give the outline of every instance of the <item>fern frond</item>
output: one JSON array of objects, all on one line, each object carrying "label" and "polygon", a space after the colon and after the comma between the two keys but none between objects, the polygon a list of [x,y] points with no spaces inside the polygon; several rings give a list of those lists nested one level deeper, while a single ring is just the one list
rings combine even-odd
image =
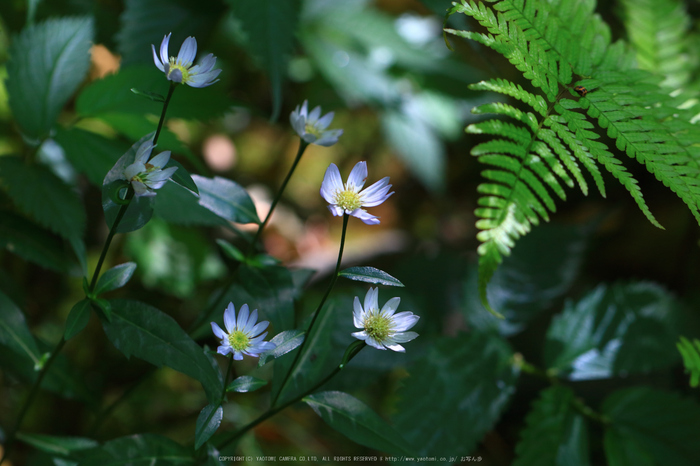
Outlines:
[{"label": "fern frond", "polygon": [[[491,120],[468,126],[467,132],[493,135],[495,140],[477,145],[471,153],[492,168],[482,172],[486,181],[477,188],[483,195],[476,213],[478,217],[480,292],[483,304],[490,310],[486,297],[486,285],[504,256],[509,254],[516,240],[557,209],[551,194],[566,199],[562,184],[572,187],[575,181],[585,195],[589,190],[583,171],[592,177],[600,193],[605,197],[605,187],[599,165],[603,167],[624,186],[652,224],[661,227],[646,205],[638,184],[599,136],[601,129],[613,140],[617,149],[643,165],[685,202],[700,223],[700,136],[691,123],[691,114],[646,71],[636,68],[635,55],[620,41],[611,44],[610,29],[595,12],[595,0],[462,0],[450,12],[471,15],[486,32],[445,30],[453,34],[480,42],[507,58],[542,95],[525,90],[522,86],[498,78],[472,85],[472,89],[493,91],[516,99],[534,111],[525,111],[504,103],[481,105],[474,113],[493,113],[513,121]],[[666,44],[677,42],[677,35],[664,40]],[[671,22],[678,25],[680,16],[676,15]]]},{"label": "fern frond", "polygon": [[682,356],[684,365],[687,373],[688,371],[691,375],[690,384],[691,387],[698,387],[700,384],[700,340],[696,339],[692,342],[681,336],[680,341],[677,345],[677,347]]}]

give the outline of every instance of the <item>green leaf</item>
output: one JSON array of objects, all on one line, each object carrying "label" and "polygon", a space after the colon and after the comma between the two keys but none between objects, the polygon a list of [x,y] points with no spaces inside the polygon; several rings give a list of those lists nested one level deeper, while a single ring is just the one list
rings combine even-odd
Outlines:
[{"label": "green leaf", "polygon": [[165,365],[200,381],[210,401],[218,400],[223,390],[219,377],[202,350],[172,318],[156,308],[137,301],[127,300],[111,300],[112,321],[101,320],[109,341],[128,358],[133,355],[159,367]]},{"label": "green leaf", "polygon": [[52,455],[56,455],[64,457],[71,455],[73,452],[98,447],[98,442],[92,439],[81,437],[77,437],[59,436],[18,432],[17,435],[18,440],[30,445],[38,450]]},{"label": "green leaf", "polygon": [[230,180],[220,177],[208,178],[197,175],[193,175],[193,179],[199,189],[200,196],[199,203],[219,216],[227,220],[238,223],[260,223],[254,203],[245,189],[238,184]]},{"label": "green leaf", "polygon": [[272,0],[227,0],[231,8],[234,18],[239,21],[246,40],[242,43],[247,52],[257,60],[267,72],[271,82],[273,106],[272,122],[278,119],[282,103],[282,89],[283,81],[286,75],[288,58],[294,49],[296,28],[301,8],[301,0],[291,0],[283,2]]},{"label": "green leaf", "polygon": [[399,391],[399,400],[394,421],[397,428],[411,445],[416,445],[418,455],[440,456],[449,451],[451,455],[468,455],[473,451],[477,443],[496,423],[514,391],[518,373],[511,361],[512,351],[504,340],[494,334],[473,333],[460,335],[456,338],[442,338],[431,344],[424,356],[411,364],[407,369],[410,374]]},{"label": "green leaf", "polygon": [[79,453],[80,466],[105,466],[150,465],[155,466],[192,465],[196,464],[192,456],[192,450],[182,446],[166,437],[154,434],[140,434],[115,439],[107,442],[100,446]]},{"label": "green leaf", "polygon": [[[677,466],[694,466],[700,456],[700,444],[697,440],[697,434],[700,430],[700,405],[689,399],[682,399],[675,394],[644,387],[636,387],[617,391],[606,399],[601,407],[602,414],[608,417],[610,421],[606,429],[604,442],[607,459],[612,466],[630,466],[638,464],[667,464]],[[640,459],[644,462],[634,463]]]},{"label": "green leaf", "polygon": [[568,303],[561,314],[555,317],[548,331],[544,351],[545,363],[549,369],[571,380],[589,380],[650,371],[669,366],[678,362],[678,354],[675,348],[675,341],[679,331],[679,306],[675,298],[657,284],[638,282],[611,286],[601,285],[574,304]]},{"label": "green leaf", "polygon": [[[154,134],[148,134],[133,144],[129,150],[121,157],[105,177],[102,187],[102,203],[107,225],[111,229],[122,206],[114,201],[117,195],[128,186],[127,180],[122,179],[124,170],[134,162],[136,154],[141,144],[152,138]],[[129,203],[125,213],[116,229],[117,233],[127,233],[143,227],[151,218],[153,211],[154,197],[148,196],[135,196]]]},{"label": "green leaf", "polygon": [[106,175],[119,159],[128,149],[128,145],[120,141],[106,138],[97,134],[77,128],[66,129],[58,127],[54,140],[63,148],[66,157],[74,168],[87,176],[91,183],[97,186],[101,186]]},{"label": "green leaf", "polygon": [[[134,65],[121,68],[118,72],[89,84],[78,97],[76,103],[76,110],[82,117],[99,117],[110,114],[126,114],[139,115],[149,114],[160,116],[163,104],[142,98],[131,90],[136,87],[145,93],[155,93],[166,94],[170,83],[162,72],[153,65],[149,43],[146,50],[150,59],[149,65]],[[225,91],[223,86],[216,85],[198,89],[180,85],[175,91],[168,107],[168,117],[207,121],[220,116],[231,109],[234,103]],[[153,42],[158,50],[163,37],[161,33],[156,34],[160,34],[157,42]],[[171,53],[176,53],[174,43],[171,39]]]},{"label": "green leaf", "polygon": [[687,372],[691,373],[690,386],[693,387],[698,387],[700,384],[700,340],[694,339],[692,343],[687,339],[681,335],[680,342],[676,345],[683,358],[683,362]]},{"label": "green leaf", "polygon": [[327,391],[310,395],[301,399],[306,403],[331,427],[355,442],[386,453],[397,455],[411,454],[413,449],[395,428],[390,425],[385,421],[370,408],[359,400],[346,393],[337,391]]},{"label": "green leaf", "polygon": [[90,300],[86,298],[75,304],[71,310],[66,321],[64,334],[64,338],[67,342],[69,340],[83,330],[89,321],[90,315],[91,304]]},{"label": "green leaf", "polygon": [[123,287],[129,281],[137,267],[136,263],[132,262],[126,262],[128,263],[121,264],[111,268],[101,275],[96,286],[95,293],[97,295]]},{"label": "green leaf", "polygon": [[397,279],[383,271],[372,267],[362,266],[364,267],[352,267],[344,270],[339,273],[339,276],[343,276],[352,280],[384,285],[404,287],[404,285]]},{"label": "green leaf", "polygon": [[69,186],[65,184],[44,166],[26,164],[19,157],[6,156],[0,158],[0,171],[3,175],[3,185],[18,208],[32,217],[39,223],[65,238],[82,237],[85,224],[85,212],[81,202]]},{"label": "green leaf", "polygon": [[195,450],[199,449],[207,440],[209,440],[219,427],[223,417],[223,407],[219,404],[209,404],[202,409],[196,421],[195,442]]},{"label": "green leaf", "polygon": [[239,262],[244,262],[246,258],[244,254],[236,247],[227,241],[223,239],[217,239],[216,242],[221,248],[226,256],[230,258]]},{"label": "green leaf", "polygon": [[38,364],[41,358],[40,352],[32,335],[28,327],[23,313],[6,295],[0,292],[0,345],[4,345],[14,352],[29,358],[33,361],[34,367]]},{"label": "green leaf", "polygon": [[35,263],[43,267],[61,273],[67,272],[74,263],[73,257],[65,252],[60,240],[44,229],[27,220],[8,211],[0,211],[0,248],[4,248],[8,251],[18,255],[24,259]]},{"label": "green leaf", "polygon": [[199,194],[198,189],[196,185],[192,179],[189,173],[184,167],[181,163],[171,157],[167,164],[162,168],[177,167],[177,169],[173,175],[171,180],[198,195]]},{"label": "green leaf", "polygon": [[169,223],[180,225],[224,226],[229,223],[205,207],[199,204],[198,197],[189,190],[176,183],[168,182],[159,190],[154,203],[154,211],[156,215]]},{"label": "green leaf", "polygon": [[165,102],[165,97],[160,94],[155,93],[146,91],[141,91],[135,88],[131,88],[130,90],[135,94],[146,98],[152,101],[161,103]]},{"label": "green leaf", "polygon": [[540,397],[534,404],[526,420],[526,426],[521,435],[521,439],[516,448],[517,459],[512,466],[526,466],[531,465],[542,466],[553,465],[569,466],[590,464],[588,456],[588,440],[586,423],[584,416],[574,409],[574,393],[569,387],[553,386],[542,391]]},{"label": "green leaf", "polygon": [[75,18],[52,19],[25,29],[13,40],[9,51],[10,59],[7,66],[8,78],[6,83],[10,107],[17,122],[24,134],[31,138],[40,139],[47,135],[64,105],[82,82],[88,70],[90,61],[89,51],[93,40],[94,30],[92,18]]},{"label": "green leaf", "polygon": [[226,391],[229,392],[238,392],[242,393],[251,392],[256,390],[266,385],[267,381],[255,377],[249,376],[242,376],[235,379],[227,386]]},{"label": "green leaf", "polygon": [[301,330],[286,330],[276,335],[269,341],[276,345],[275,349],[261,353],[259,360],[258,367],[262,367],[264,365],[271,359],[276,359],[293,350],[303,343],[305,336],[305,332]]}]

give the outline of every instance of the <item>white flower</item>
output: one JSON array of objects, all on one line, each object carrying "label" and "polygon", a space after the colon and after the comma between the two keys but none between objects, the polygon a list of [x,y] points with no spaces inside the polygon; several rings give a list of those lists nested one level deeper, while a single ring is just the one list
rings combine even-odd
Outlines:
[{"label": "white flower", "polygon": [[320,106],[315,107],[308,115],[308,103],[306,99],[301,107],[297,106],[290,116],[290,121],[293,128],[296,132],[305,142],[327,147],[335,144],[343,133],[342,129],[324,131],[333,120],[334,112],[330,112],[320,118],[321,110]]},{"label": "white flower", "polygon": [[125,168],[123,173],[124,179],[130,182],[135,192],[135,196],[144,196],[151,197],[156,195],[156,190],[162,187],[178,168],[176,167],[170,167],[163,170],[162,168],[168,163],[171,154],[170,151],[165,151],[157,155],[149,160],[153,147],[152,140],[146,140],[139,148],[136,154],[134,162]]},{"label": "white flower", "polygon": [[168,80],[178,83],[186,84],[192,87],[200,88],[209,86],[218,81],[217,77],[222,69],[213,70],[217,58],[212,54],[205,56],[198,65],[193,66],[194,59],[196,55],[197,47],[196,39],[193,37],[188,37],[183,43],[176,58],[168,55],[168,47],[171,34],[169,34],[163,38],[160,48],[160,57],[158,56],[154,45],[152,45],[153,58],[157,68],[165,73]]},{"label": "white flower", "polygon": [[389,177],[384,178],[361,192],[368,174],[366,162],[362,161],[357,163],[349,175],[347,183],[343,185],[338,167],[332,162],[325,173],[320,192],[322,197],[330,204],[328,208],[334,216],[340,216],[346,213],[358,218],[368,225],[375,225],[380,223],[379,218],[368,213],[361,207],[371,207],[379,205],[391,196],[394,192],[389,193],[390,188]]},{"label": "white flower", "polygon": [[420,317],[408,312],[395,313],[401,299],[397,297],[390,299],[379,311],[378,300],[378,288],[370,288],[366,295],[363,308],[358,297],[355,296],[353,318],[355,327],[364,330],[351,334],[356,338],[363,340],[369,345],[382,350],[389,349],[399,352],[405,352],[405,349],[398,343],[404,343],[413,340],[419,335],[415,332],[406,332],[417,323]]},{"label": "white flower", "polygon": [[269,321],[262,321],[256,324],[258,316],[257,309],[250,313],[247,304],[242,305],[239,311],[238,319],[236,320],[234,305],[230,302],[224,313],[225,333],[215,322],[211,322],[212,329],[217,338],[221,339],[221,344],[216,351],[224,356],[233,352],[233,359],[238,360],[242,360],[244,354],[254,357],[258,357],[263,352],[277,348],[274,343],[262,341],[268,333],[259,334],[268,327]]}]

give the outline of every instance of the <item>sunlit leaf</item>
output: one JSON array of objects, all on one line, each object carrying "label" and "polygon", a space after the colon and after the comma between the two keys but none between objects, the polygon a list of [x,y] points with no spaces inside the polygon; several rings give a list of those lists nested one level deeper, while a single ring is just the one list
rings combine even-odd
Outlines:
[{"label": "sunlit leaf", "polygon": [[113,267],[105,272],[99,279],[95,288],[95,294],[97,295],[123,287],[131,278],[137,266],[135,262],[128,262]]},{"label": "sunlit leaf", "polygon": [[397,279],[385,272],[376,268],[364,266],[365,267],[352,267],[339,272],[339,276],[343,276],[352,280],[366,282],[368,283],[403,287],[404,285]]},{"label": "sunlit leaf", "polygon": [[275,349],[265,352],[260,355],[258,367],[260,367],[267,363],[271,359],[275,359],[295,349],[304,341],[305,333],[300,330],[287,330],[276,335],[269,341],[276,345]]},{"label": "sunlit leaf", "polygon": [[255,206],[247,191],[240,185],[230,180],[220,177],[208,178],[197,175],[193,175],[193,179],[199,189],[200,196],[199,203],[219,216],[227,220],[239,223],[260,223]]},{"label": "sunlit leaf", "polygon": [[196,421],[195,440],[195,449],[199,449],[207,440],[209,440],[219,427],[223,417],[223,407],[219,404],[209,404],[202,409]]},{"label": "sunlit leaf", "polygon": [[227,386],[226,391],[229,392],[238,392],[242,393],[251,392],[256,390],[262,387],[267,384],[267,381],[255,377],[249,376],[242,376],[235,379]]}]

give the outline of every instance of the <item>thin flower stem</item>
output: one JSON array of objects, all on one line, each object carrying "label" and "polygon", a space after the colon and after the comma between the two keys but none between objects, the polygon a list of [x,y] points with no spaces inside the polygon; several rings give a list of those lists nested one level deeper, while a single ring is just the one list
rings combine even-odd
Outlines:
[{"label": "thin flower stem", "polygon": [[306,391],[302,394],[277,407],[270,410],[232,434],[231,436],[222,440],[216,447],[220,451],[225,447],[239,438],[253,428],[286,408],[314,392],[326,383],[345,367],[350,360],[366,345],[363,345],[362,347],[350,354],[346,361],[335,368],[332,372],[311,388]]},{"label": "thin flower stem", "polygon": [[164,123],[167,110],[170,101],[176,86],[177,86],[177,83],[171,82],[163,107],[161,115],[156,132],[153,139],[153,145],[156,145]]},{"label": "thin flower stem", "polygon": [[229,362],[226,374],[223,381],[223,388],[221,398],[221,402],[223,402],[225,396],[227,391],[227,384],[229,376],[230,376],[233,364],[233,354],[231,354],[229,360]]},{"label": "thin flower stem", "polygon": [[12,430],[6,440],[2,457],[0,457],[0,464],[2,464],[4,460],[8,455],[14,443],[16,435],[20,428],[23,420],[36,395],[45,376],[54,361],[62,349],[66,342],[65,338],[61,338],[48,359],[42,367],[32,387],[30,392],[25,400]]},{"label": "thin flower stem", "polygon": [[309,144],[302,139],[300,139],[300,143],[296,157],[292,165],[275,197],[265,218],[258,229],[257,232],[250,245],[249,255],[253,254],[255,250],[255,247],[264,229],[272,216],[273,212],[284,192],[288,183],[292,176],[304,152]]},{"label": "thin flower stem", "polygon": [[123,204],[118,212],[104,245],[90,284],[89,289],[90,294],[94,291],[100,271],[104,262],[106,255],[119,224],[125,214],[135,193],[130,184],[124,200],[128,203]]},{"label": "thin flower stem", "polygon": [[305,337],[296,354],[293,362],[279,390],[273,400],[272,405],[276,403],[296,366],[308,340],[308,337],[313,329],[316,322],[326,301],[332,290],[338,278],[343,254],[349,217],[348,213],[344,213],[343,220],[343,224],[338,258],[334,274],[330,283],[312,318],[311,322],[306,332]]}]

